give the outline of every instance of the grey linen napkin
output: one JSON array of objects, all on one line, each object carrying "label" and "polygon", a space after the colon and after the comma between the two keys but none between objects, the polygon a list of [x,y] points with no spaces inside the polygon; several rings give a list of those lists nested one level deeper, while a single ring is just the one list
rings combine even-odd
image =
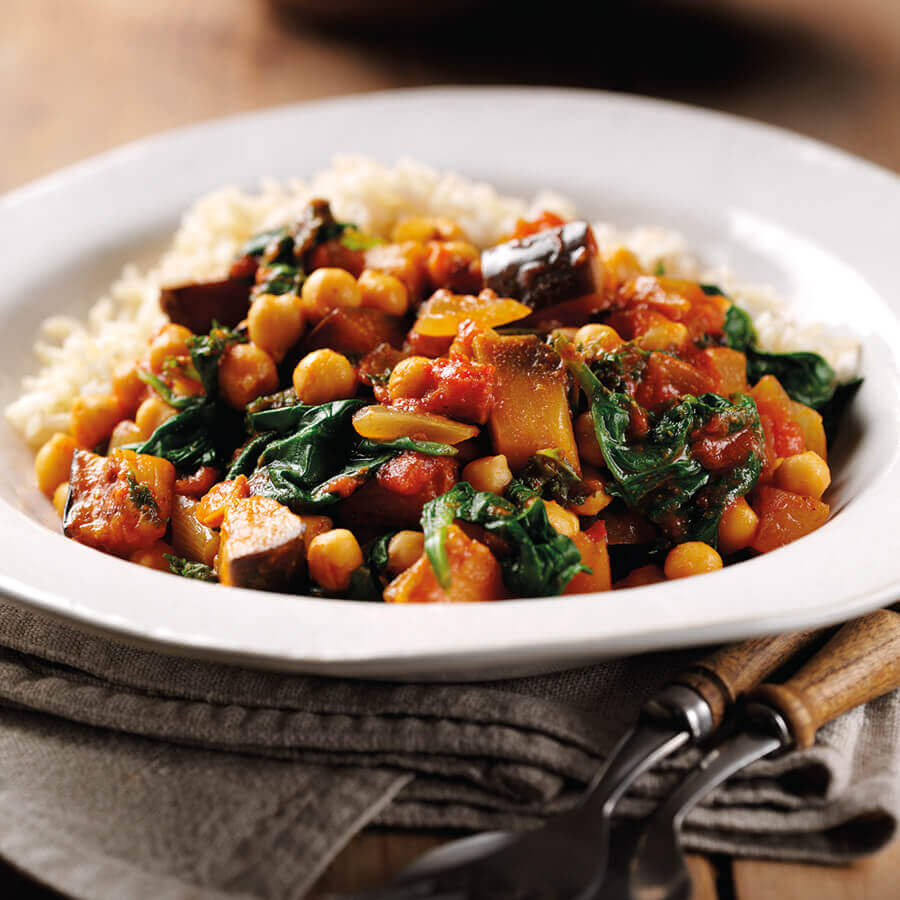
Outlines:
[{"label": "grey linen napkin", "polygon": [[[65,893],[94,900],[109,898],[300,898],[354,833],[369,824],[422,828],[528,827],[572,804],[646,696],[697,654],[693,651],[644,656],[548,676],[482,684],[399,684],[291,676],[169,657],[118,644],[0,603],[0,856]],[[691,815],[685,835],[687,846],[698,850],[822,862],[840,862],[874,850],[892,838],[900,812],[900,695],[892,695],[854,711],[823,730],[814,749],[756,765],[718,791]],[[643,780],[620,807],[625,816],[641,816],[699,755],[688,750]]]}]

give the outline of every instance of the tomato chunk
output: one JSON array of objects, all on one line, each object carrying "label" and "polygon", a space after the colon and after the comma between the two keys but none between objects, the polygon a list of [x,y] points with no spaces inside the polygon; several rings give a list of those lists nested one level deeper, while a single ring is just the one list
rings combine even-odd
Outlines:
[{"label": "tomato chunk", "polygon": [[482,424],[486,423],[493,407],[495,386],[495,370],[493,365],[474,362],[462,356],[439,358],[431,360],[418,384],[421,394],[415,397],[400,397],[393,400],[390,406],[411,411],[432,413],[467,422]]},{"label": "tomato chunk", "polygon": [[805,536],[823,525],[827,519],[830,511],[829,505],[813,498],[767,486],[758,488],[753,506],[760,519],[759,527],[752,545],[753,549],[761,553],[769,552]]},{"label": "tomato chunk", "polygon": [[440,585],[427,556],[423,555],[418,561],[395,578],[384,590],[384,601],[396,603],[423,602],[480,602],[499,599],[504,594],[500,564],[485,545],[469,537],[458,527],[454,525],[448,529],[446,541],[447,556],[450,568],[450,583],[446,589]]}]

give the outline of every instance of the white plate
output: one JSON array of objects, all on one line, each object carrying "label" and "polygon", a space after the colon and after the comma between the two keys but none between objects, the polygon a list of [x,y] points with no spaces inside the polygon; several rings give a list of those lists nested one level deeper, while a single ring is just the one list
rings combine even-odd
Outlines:
[{"label": "white plate", "polygon": [[310,672],[386,677],[472,678],[557,669],[612,655],[721,640],[836,621],[897,599],[900,589],[900,550],[894,505],[900,497],[900,329],[897,318],[900,181],[889,173],[803,138],[744,121],[665,103],[595,93],[542,90],[450,90],[383,93],[277,109],[204,124],[129,145],[24,187],[0,200],[0,237],[4,262],[0,291],[0,405],[16,395],[21,374],[34,365],[29,350],[40,318],[59,309],[82,310],[110,283],[126,258],[150,258],[196,196],[228,182],[254,188],[260,175],[305,175],[327,165],[334,152],[359,151],[391,163],[404,154],[487,181],[505,191],[530,195],[542,185],[574,197],[582,214],[628,225],[651,223],[677,228],[710,263],[727,262],[746,279],[769,282],[824,322],[843,323],[864,341],[864,383],[834,454],[833,519],[816,533],[779,551],[713,574],[624,592],[472,605],[383,605],[316,599],[211,586],[130,565],[62,538],[47,501],[31,485],[31,455],[5,422],[0,427],[0,590],[17,602],[97,630],[173,652]]}]

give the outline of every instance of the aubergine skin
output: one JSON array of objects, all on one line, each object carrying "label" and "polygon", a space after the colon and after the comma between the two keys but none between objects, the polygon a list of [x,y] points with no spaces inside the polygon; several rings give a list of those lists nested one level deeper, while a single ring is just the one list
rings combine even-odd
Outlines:
[{"label": "aubergine skin", "polygon": [[581,296],[601,292],[603,283],[603,267],[598,255],[597,244],[589,224],[583,221],[575,221],[519,239],[509,241],[483,251],[481,256],[482,272],[486,286],[502,297],[513,298],[535,310]]},{"label": "aubergine skin", "polygon": [[250,292],[255,280],[252,276],[226,278],[214,281],[198,282],[160,289],[160,306],[172,322],[186,327],[196,334],[205,334],[209,332],[214,322],[232,329],[246,317],[250,304]]}]

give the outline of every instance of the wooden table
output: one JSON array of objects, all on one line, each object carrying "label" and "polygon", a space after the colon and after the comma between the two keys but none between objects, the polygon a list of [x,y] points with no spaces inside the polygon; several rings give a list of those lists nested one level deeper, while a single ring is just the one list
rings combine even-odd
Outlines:
[{"label": "wooden table", "polygon": [[[674,3],[593,4],[595,13],[582,13],[575,29],[565,16],[555,21],[521,15],[505,19],[479,5],[473,18],[412,28],[390,23],[379,28],[317,29],[277,12],[263,0],[7,0],[0,7],[0,121],[4,138],[0,191],[109,147],[169,127],[257,107],[349,92],[437,83],[515,83],[575,85],[653,94],[755,117],[818,137],[900,171],[900,17],[896,0],[825,0],[813,5],[794,0],[739,0]],[[830,868],[693,857],[692,868],[698,898],[857,900],[886,900],[897,896],[900,842],[854,867]],[[324,875],[316,892],[362,886],[389,875],[412,857],[449,836],[372,831],[355,838]],[[0,895],[35,899],[56,896],[7,868],[0,871]]]}]

